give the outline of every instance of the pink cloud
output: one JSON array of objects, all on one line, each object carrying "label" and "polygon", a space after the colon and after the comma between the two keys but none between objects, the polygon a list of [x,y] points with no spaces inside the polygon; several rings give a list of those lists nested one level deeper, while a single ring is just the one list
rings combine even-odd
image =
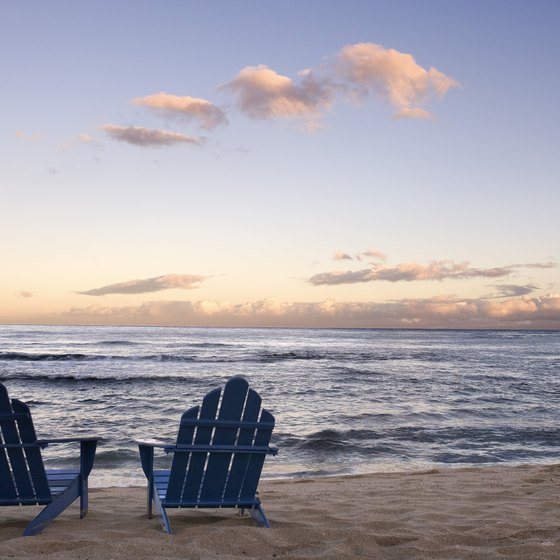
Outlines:
[{"label": "pink cloud", "polygon": [[459,83],[435,68],[425,69],[417,63],[412,55],[371,43],[359,43],[345,46],[336,56],[334,64],[324,63],[316,69],[306,69],[299,73],[299,81],[280,74],[265,65],[249,66],[241,70],[234,79],[227,83],[222,88],[233,92],[240,110],[249,117],[256,119],[275,119],[301,117],[309,119],[315,123],[325,111],[332,107],[336,95],[348,96],[352,98],[370,96],[389,102],[397,110],[395,118],[431,119],[432,114],[420,106],[433,97],[442,97],[452,88],[461,88]]},{"label": "pink cloud", "polygon": [[309,71],[304,72],[301,80],[297,83],[290,78],[282,75],[264,65],[246,67],[241,70],[235,78],[221,87],[233,92],[237,99],[237,104],[240,110],[249,117],[256,119],[268,119],[301,117],[314,119],[319,116],[320,112],[330,107],[333,96],[333,91],[327,80],[315,78],[313,72]]},{"label": "pink cloud", "polygon": [[384,261],[387,259],[387,255],[381,251],[374,249],[370,249],[361,254],[365,257],[372,257]]},{"label": "pink cloud", "polygon": [[225,113],[220,109],[207,100],[188,96],[178,96],[161,92],[156,94],[134,98],[131,103],[147,107],[161,112],[169,116],[177,116],[185,118],[198,120],[203,128],[207,129],[211,129],[228,123]]},{"label": "pink cloud", "polygon": [[397,109],[397,118],[426,118],[432,115],[420,107],[432,94],[442,98],[450,89],[462,87],[458,82],[432,67],[427,70],[418,64],[412,55],[383,47],[382,45],[371,43],[358,43],[344,47],[337,57],[336,70],[339,78],[349,86],[358,95],[371,95],[386,100]]}]

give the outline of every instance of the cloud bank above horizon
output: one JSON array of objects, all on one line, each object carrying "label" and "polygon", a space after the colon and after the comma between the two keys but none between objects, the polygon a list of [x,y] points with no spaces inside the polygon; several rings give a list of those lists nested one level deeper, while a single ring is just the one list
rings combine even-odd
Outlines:
[{"label": "cloud bank above horizon", "polygon": [[75,308],[50,318],[58,321],[82,324],[115,324],[197,326],[310,327],[353,328],[560,328],[560,293],[551,293],[540,297],[515,297],[496,301],[489,298],[465,299],[454,296],[442,296],[430,298],[397,300],[383,303],[369,302],[338,302],[332,299],[319,302],[282,302],[274,298],[236,304],[226,301],[205,300],[193,301],[152,301],[137,306],[121,307],[90,306],[83,308]]},{"label": "cloud bank above horizon", "polygon": [[[540,288],[532,283],[492,283],[488,294],[477,297],[463,298],[457,295],[444,295],[422,298],[354,302],[329,299],[318,302],[283,302],[275,298],[267,298],[253,302],[233,303],[227,300],[203,299],[196,301],[151,301],[133,306],[101,306],[75,307],[59,315],[61,321],[69,320],[92,324],[107,321],[117,324],[163,324],[193,326],[258,326],[361,327],[474,328],[560,328],[560,294],[553,292],[543,295],[535,295]],[[432,261],[428,264],[404,263],[392,266],[386,264],[387,254],[377,249],[370,249],[353,255],[342,251],[334,253],[333,260],[359,262],[366,258],[375,260],[366,270],[321,273],[311,277],[307,282],[314,286],[349,284],[378,281],[405,282],[456,280],[477,278],[499,280],[525,269],[550,269],[558,266],[554,261],[527,263],[485,268],[473,267],[469,262]],[[165,290],[198,288],[208,276],[189,274],[168,274],[160,276],[111,284],[76,293],[87,296],[146,294]]]}]

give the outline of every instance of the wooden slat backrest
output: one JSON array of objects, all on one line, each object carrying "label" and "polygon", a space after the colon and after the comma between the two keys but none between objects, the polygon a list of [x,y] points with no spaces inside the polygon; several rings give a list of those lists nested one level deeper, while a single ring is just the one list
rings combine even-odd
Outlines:
[{"label": "wooden slat backrest", "polygon": [[[182,453],[176,453],[173,459],[169,485],[166,498],[170,500],[193,501],[198,498],[205,470],[207,455],[199,453],[192,454]],[[177,439],[177,446],[190,444],[205,445],[212,443],[213,428],[209,426],[195,428],[181,423]],[[220,389],[215,389],[207,394],[203,399],[202,406],[193,407],[183,414],[182,419],[215,418],[221,393]]]},{"label": "wooden slat backrest", "polygon": [[[172,499],[177,501],[182,500],[190,455],[186,453],[175,453],[173,456],[169,483],[166,495],[167,499]],[[178,434],[177,441],[187,445],[193,442],[194,427],[190,426],[186,426],[181,423]],[[199,406],[197,406],[186,411],[181,418],[197,418]]]},{"label": "wooden slat backrest", "polygon": [[[235,454],[232,460],[224,494],[224,500],[234,500],[239,498],[247,472],[247,468],[250,462],[251,455],[247,454]],[[261,398],[254,390],[249,389],[244,411],[243,416],[243,420],[250,422],[254,422],[258,420],[261,403]],[[239,430],[238,445],[253,445],[255,433],[255,427],[250,428],[243,428]],[[254,491],[250,498],[254,498]]]},{"label": "wooden slat backrest", "polygon": [[[255,495],[265,459],[265,454],[253,454],[250,457],[242,487],[240,494],[240,498],[249,498]],[[267,446],[269,445],[275,421],[274,417],[267,409],[262,409],[260,419],[259,419],[266,427],[259,428],[256,432],[254,442],[254,446]]]},{"label": "wooden slat backrest", "polygon": [[[209,453],[205,476],[201,490],[200,500],[217,501],[222,500],[232,455],[228,453]],[[218,420],[229,420],[236,421],[241,420],[248,389],[248,384],[246,380],[238,376],[229,380],[225,385],[218,415]],[[231,445],[235,443],[238,429],[234,428],[217,427],[214,431],[212,443],[216,445]]]},{"label": "wooden slat backrest", "polygon": [[[40,500],[45,500],[51,498],[51,493],[46,474],[40,447],[25,447],[24,450],[36,497]],[[23,443],[35,443],[37,439],[36,434],[29,407],[24,403],[16,399],[12,399],[12,405],[15,413],[27,413],[27,417],[21,418],[17,420],[20,437]]]},{"label": "wooden slat backrest", "polygon": [[[194,407],[183,413],[176,446],[187,445],[237,445],[250,446],[255,445],[268,446],[274,424],[274,417],[265,410],[261,410],[261,398],[254,390],[250,389],[246,380],[240,377],[236,377],[227,381],[220,401],[220,389],[213,390],[205,396],[201,407]],[[243,498],[250,500],[254,498],[265,457],[264,454],[211,452],[205,453],[175,453],[171,469],[170,480],[166,496],[169,502],[206,502],[234,501]]]},{"label": "wooden slat backrest", "polygon": [[[10,461],[8,455],[8,450],[4,448],[0,448],[0,499],[5,500],[16,500],[18,496],[12,474],[11,470]],[[12,413],[11,404],[6,388],[0,383],[0,415]],[[4,436],[4,422],[0,421],[1,426],[0,433],[0,443],[2,444],[6,443]]]},{"label": "wooden slat backrest", "polygon": [[28,503],[38,500],[47,500],[51,496],[39,447],[28,447],[24,445],[36,443],[36,436],[30,412],[28,406],[24,403],[15,399],[10,401],[5,385],[0,384],[0,407],[1,443],[11,446],[0,452],[0,491],[3,498],[9,500],[18,500]]}]

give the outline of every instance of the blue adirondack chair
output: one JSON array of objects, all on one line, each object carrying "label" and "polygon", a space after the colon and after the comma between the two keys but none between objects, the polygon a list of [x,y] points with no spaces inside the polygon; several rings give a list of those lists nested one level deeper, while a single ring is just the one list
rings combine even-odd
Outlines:
[{"label": "blue adirondack chair", "polygon": [[[154,441],[138,441],[142,467],[148,481],[147,499],[148,517],[152,517],[152,502],[166,532],[172,533],[166,508],[238,508],[242,514],[246,508],[260,527],[270,527],[257,494],[257,488],[266,454],[277,455],[277,447],[269,444],[275,421],[273,415],[261,407],[261,399],[244,378],[237,376],[226,382],[222,396],[220,387],[211,391],[204,398],[201,406],[192,407],[182,415],[176,443],[168,445]],[[167,453],[174,453],[170,470],[154,470],[154,450],[157,446]]]},{"label": "blue adirondack chair", "polygon": [[[80,518],[85,517],[88,507],[88,476],[93,466],[97,442],[100,438],[58,439],[37,439],[29,407],[24,403],[16,399],[10,399],[6,387],[0,383],[0,506],[27,505],[46,505],[24,530],[24,536],[35,535],[79,497],[80,501]],[[41,450],[52,443],[64,443],[67,442],[80,442],[80,468],[73,470],[45,470]]]}]

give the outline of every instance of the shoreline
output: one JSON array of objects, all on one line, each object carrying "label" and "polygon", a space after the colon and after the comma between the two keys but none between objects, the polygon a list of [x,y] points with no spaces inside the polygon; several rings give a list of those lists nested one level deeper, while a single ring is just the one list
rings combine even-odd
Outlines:
[{"label": "shoreline", "polygon": [[39,507],[0,507],[0,558],[98,559],[151,558],[159,559],[184,558],[202,559],[209,558],[301,558],[452,559],[492,558],[551,559],[560,557],[560,464],[540,465],[447,468],[405,472],[388,472],[292,479],[262,479],[259,490],[263,506],[272,526],[271,530],[255,528],[249,516],[241,518],[232,510],[169,510],[173,536],[164,534],[157,518],[147,519],[145,511],[145,487],[90,488],[90,512],[84,520],[79,519],[77,503],[71,506],[36,537],[21,537],[23,529]]},{"label": "shoreline", "polygon": [[[390,474],[401,475],[419,474],[436,472],[469,470],[474,469],[506,469],[524,467],[528,468],[535,467],[552,467],[560,464],[557,460],[546,460],[491,463],[380,463],[360,465],[336,471],[310,471],[310,475],[302,468],[296,472],[290,471],[286,473],[271,472],[262,472],[259,484],[280,482],[315,481],[332,478],[343,479],[364,476],[364,477]],[[99,471],[93,470],[89,480],[89,488],[105,490],[136,488],[146,488],[146,479],[139,465],[133,476],[128,475],[126,478],[135,480],[133,484],[107,483],[95,479]],[[161,468],[170,468],[163,465]]]},{"label": "shoreline", "polygon": [[[346,472],[323,472],[313,471],[309,474],[302,474],[303,471],[285,473],[261,473],[260,485],[281,482],[289,482],[310,481],[319,482],[324,479],[330,479],[334,478],[343,480],[348,478],[363,477],[374,477],[384,475],[402,475],[421,474],[437,472],[442,473],[446,471],[482,470],[542,467],[553,467],[560,464],[557,460],[533,462],[529,461],[510,463],[483,463],[479,464],[471,463],[425,463],[402,466],[398,463],[391,463],[376,469],[367,467],[355,469],[348,468]],[[127,476],[128,479],[133,478],[134,482],[130,484],[110,483],[95,480],[95,468],[89,479],[89,488],[97,490],[146,489],[146,479],[139,466],[133,477]]]}]

